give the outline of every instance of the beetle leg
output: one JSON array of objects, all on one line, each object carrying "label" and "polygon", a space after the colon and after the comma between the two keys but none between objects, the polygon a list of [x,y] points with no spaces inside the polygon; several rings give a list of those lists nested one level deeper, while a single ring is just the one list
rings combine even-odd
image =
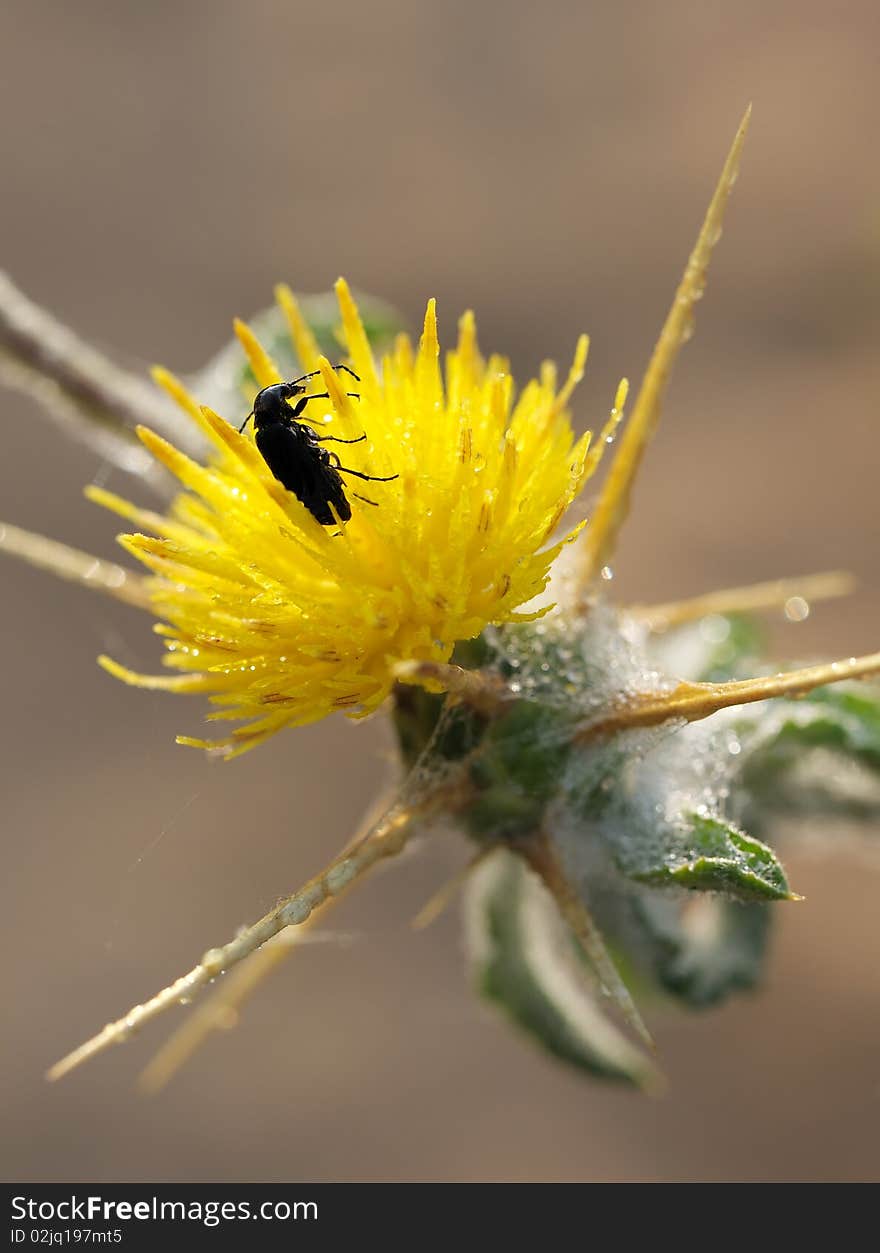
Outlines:
[{"label": "beetle leg", "polygon": [[[377,476],[371,476],[355,470],[344,467],[340,464],[337,464],[335,468],[340,472],[352,475],[366,481],[388,482],[399,478],[399,474],[385,477]],[[335,456],[332,452],[330,455]],[[336,459],[338,463],[338,456]]]},{"label": "beetle leg", "polygon": [[[315,370],[289,381],[291,385],[297,384],[314,377],[318,376],[321,372],[320,370]],[[359,376],[351,369],[342,363],[331,366],[334,371],[342,370],[348,373],[358,381],[361,381]]]},{"label": "beetle leg", "polygon": [[346,444],[354,444],[366,440],[366,434],[364,433],[359,437],[350,440],[332,436],[316,437],[315,442],[326,442],[330,441],[343,443]]},{"label": "beetle leg", "polygon": [[[292,415],[295,418],[299,417],[302,413],[307,403],[313,399],[324,398],[330,398],[328,392],[311,394],[300,397],[295,405],[291,407]],[[359,395],[355,393],[347,393],[348,396],[355,398],[360,399]],[[342,441],[345,442],[358,442],[356,441]]]},{"label": "beetle leg", "polygon": [[329,398],[329,393],[320,393],[305,395],[298,399],[295,405],[290,406],[293,418],[298,418],[302,413],[306,405],[310,400],[320,398]]}]

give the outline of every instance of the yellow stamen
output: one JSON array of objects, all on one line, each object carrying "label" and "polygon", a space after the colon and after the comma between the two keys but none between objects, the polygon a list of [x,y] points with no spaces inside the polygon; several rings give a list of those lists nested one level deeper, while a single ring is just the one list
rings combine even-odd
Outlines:
[{"label": "yellow stamen", "polygon": [[128,685],[150,690],[159,690],[171,692],[207,692],[217,687],[217,682],[207,675],[193,674],[175,676],[145,675],[131,670],[105,655],[100,655],[97,659],[98,663],[105,671]]},{"label": "yellow stamen", "polygon": [[304,317],[292,291],[286,284],[278,284],[275,289],[275,298],[285,317],[293,346],[303,373],[307,373],[317,369],[320,350],[316,339]]},{"label": "yellow stamen", "polygon": [[261,389],[283,381],[283,377],[275,363],[260,343],[249,326],[239,319],[234,319],[234,331],[244,351],[253,372]]},{"label": "yellow stamen", "polygon": [[376,371],[373,353],[356,304],[347,283],[343,278],[339,278],[334,286],[338,298],[344,333],[348,346],[352,367],[360,377],[364,389],[368,391],[379,387],[379,381]]},{"label": "yellow stamen", "polygon": [[583,378],[589,351],[590,341],[589,336],[582,334],[578,340],[573,361],[566,382],[558,394],[553,407],[556,412],[565,409],[575,389]]}]

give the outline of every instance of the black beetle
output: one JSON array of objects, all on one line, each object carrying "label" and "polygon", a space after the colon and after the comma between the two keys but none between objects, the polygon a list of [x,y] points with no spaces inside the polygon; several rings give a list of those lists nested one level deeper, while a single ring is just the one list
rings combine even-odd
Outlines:
[{"label": "black beetle", "polygon": [[[262,389],[255,398],[252,410],[239,429],[240,433],[253,417],[257,446],[271,472],[288,490],[292,491],[320,524],[328,526],[351,519],[351,507],[346,497],[341,474],[348,474],[366,481],[388,482],[398,478],[397,474],[383,478],[369,475],[342,466],[336,454],[320,447],[322,442],[359,443],[366,439],[366,433],[351,441],[330,435],[321,436],[310,426],[298,420],[310,400],[329,397],[329,392],[307,394],[305,381],[318,375],[321,371],[313,371],[291,381],[274,384]],[[359,377],[346,365],[336,365],[333,369],[345,371],[358,381]],[[353,493],[359,499],[373,506],[377,503]],[[350,397],[359,398],[358,393],[347,393]]]}]

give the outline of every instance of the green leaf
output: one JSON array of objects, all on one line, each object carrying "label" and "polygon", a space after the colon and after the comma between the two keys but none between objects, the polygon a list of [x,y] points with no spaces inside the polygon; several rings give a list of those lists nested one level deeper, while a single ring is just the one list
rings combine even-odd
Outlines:
[{"label": "green leaf", "polygon": [[839,815],[863,821],[876,819],[880,811],[880,694],[869,686],[861,690],[834,686],[819,689],[801,702],[774,702],[759,721],[743,721],[741,734],[745,750],[739,779],[744,811],[748,813],[750,824],[759,829],[773,814],[804,815]]},{"label": "green leaf", "polygon": [[490,854],[474,871],[469,882],[466,899],[468,950],[478,990],[551,1054],[592,1074],[645,1087],[656,1086],[660,1077],[648,1059],[600,1010],[573,938],[546,890],[519,857],[501,848]]},{"label": "green leaf", "polygon": [[741,900],[778,900],[793,899],[783,868],[771,848],[718,817],[691,814],[685,815],[687,826],[674,834],[668,843],[662,862],[655,866],[632,867],[628,873],[634,880],[659,886],[680,886],[691,890],[724,892]]},{"label": "green leaf", "polygon": [[753,988],[760,981],[772,917],[765,903],[742,903],[715,896],[692,898],[682,902],[655,894],[642,893],[634,899],[631,917],[638,930],[637,949],[648,961],[654,978],[668,993],[692,1008],[703,1008],[717,1004],[733,992]]},{"label": "green leaf", "polygon": [[762,747],[761,755],[765,757],[770,753],[792,757],[805,748],[822,747],[853,757],[875,770],[880,770],[880,694],[830,686],[818,689],[800,704],[800,708],[782,723],[773,739]]}]

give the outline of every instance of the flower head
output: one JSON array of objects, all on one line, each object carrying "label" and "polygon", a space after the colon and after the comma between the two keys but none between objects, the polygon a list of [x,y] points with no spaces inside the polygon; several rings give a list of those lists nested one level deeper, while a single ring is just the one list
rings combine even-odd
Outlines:
[{"label": "flower head", "polygon": [[[132,685],[208,694],[217,709],[210,717],[246,720],[245,725],[220,742],[181,738],[191,745],[242,752],[287,725],[307,724],[339,709],[356,718],[375,710],[390,692],[398,663],[415,660],[447,662],[457,642],[475,637],[488,625],[534,617],[521,609],[544,588],[554,556],[579,528],[552,544],[551,536],[597,462],[602,443],[589,452],[590,435],[574,438],[566,404],[585,367],[587,340],[581,337],[568,378],[560,388],[552,363],[517,394],[505,359],[480,356],[472,313],[460,318],[458,343],[441,369],[434,302],[429,302],[418,350],[402,335],[387,358],[377,367],[353,297],[342,279],[337,287],[347,359],[359,380],[355,397],[321,354],[288,289],[278,291],[303,371],[316,371],[316,389],[329,397],[312,401],[298,419],[326,437],[356,442],[344,447],[347,468],[390,482],[343,481],[352,519],[327,526],[275,478],[248,431],[241,435],[225,419],[198,404],[172,375],[157,370],[156,380],[178,400],[211,443],[209,464],[198,464],[150,430],[140,429],[141,440],[184,487],[166,516],[145,512],[96,487],[88,494],[146,530],[120,537],[122,545],[151,571],[150,600],[166,650],[164,664],[178,674],[158,677],[137,674],[103,657],[107,670]],[[260,388],[282,381],[278,370],[248,327],[236,326]],[[626,391],[623,385],[611,421],[615,423]]]}]

